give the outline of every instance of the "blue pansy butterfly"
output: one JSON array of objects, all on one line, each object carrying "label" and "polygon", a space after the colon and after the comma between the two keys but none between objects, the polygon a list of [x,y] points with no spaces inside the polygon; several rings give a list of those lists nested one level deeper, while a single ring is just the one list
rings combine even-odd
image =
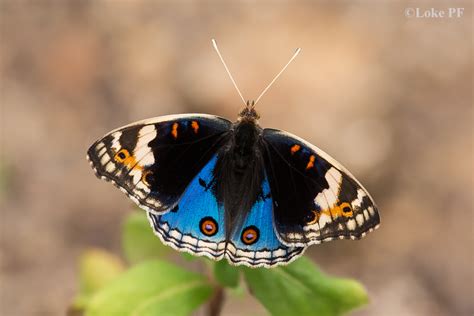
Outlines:
[{"label": "blue pansy butterfly", "polygon": [[147,211],[152,228],[163,243],[177,250],[217,260],[225,258],[232,264],[239,265],[271,267],[288,263],[302,255],[308,246],[335,239],[358,239],[379,226],[379,215],[373,199],[357,180],[342,166],[323,151],[301,138],[279,130],[259,127],[254,103],[247,102],[235,123],[216,116],[203,114],[188,114],[164,116],[137,122],[112,131],[97,141],[89,148],[87,156],[97,176],[114,184],[141,208]]}]

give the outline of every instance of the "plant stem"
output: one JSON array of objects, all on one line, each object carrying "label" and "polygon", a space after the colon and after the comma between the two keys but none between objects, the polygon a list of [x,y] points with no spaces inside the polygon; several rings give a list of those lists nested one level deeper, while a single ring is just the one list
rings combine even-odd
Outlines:
[{"label": "plant stem", "polygon": [[225,292],[223,287],[219,286],[217,286],[214,292],[214,294],[210,301],[208,305],[208,315],[211,316],[219,316],[221,313],[225,299]]}]

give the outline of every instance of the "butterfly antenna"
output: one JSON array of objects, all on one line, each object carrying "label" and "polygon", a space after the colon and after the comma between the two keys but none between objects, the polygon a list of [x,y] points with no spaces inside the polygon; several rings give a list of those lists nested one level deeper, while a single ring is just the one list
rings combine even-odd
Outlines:
[{"label": "butterfly antenna", "polygon": [[285,70],[290,64],[297,56],[300,53],[301,49],[302,48],[297,48],[295,52],[291,58],[288,62],[274,78],[269,84],[263,91],[256,100],[254,104],[256,105],[259,101],[261,98],[273,84]]},{"label": "butterfly antenna", "polygon": [[246,103],[246,102],[235,81],[223,58],[217,46],[215,39],[210,40],[212,41],[213,46],[216,51],[228,74],[234,86],[242,100],[245,105]]}]

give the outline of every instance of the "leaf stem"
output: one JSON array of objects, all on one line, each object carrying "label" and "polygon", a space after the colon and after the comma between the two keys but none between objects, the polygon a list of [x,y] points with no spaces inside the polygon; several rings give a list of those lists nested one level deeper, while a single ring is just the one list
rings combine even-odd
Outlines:
[{"label": "leaf stem", "polygon": [[214,293],[214,294],[209,302],[208,307],[208,315],[211,316],[219,316],[221,313],[224,304],[225,298],[225,291],[223,287],[221,286],[216,286]]}]

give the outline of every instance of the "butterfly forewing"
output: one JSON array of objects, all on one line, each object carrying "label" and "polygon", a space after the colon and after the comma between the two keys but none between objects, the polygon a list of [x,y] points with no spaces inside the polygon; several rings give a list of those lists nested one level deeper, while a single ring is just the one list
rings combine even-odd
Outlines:
[{"label": "butterfly forewing", "polygon": [[225,139],[227,133],[233,124],[229,121],[212,115],[196,114],[185,114],[159,117],[131,124],[113,131],[94,143],[88,150],[88,158],[98,177],[111,181],[141,207],[153,213],[162,213],[174,207],[187,186],[212,157]]},{"label": "butterfly forewing", "polygon": [[280,237],[285,244],[296,246],[301,246],[313,244],[338,238],[343,239],[359,239],[379,225],[379,216],[376,206],[369,194],[355,178],[341,165],[317,147],[291,134],[273,129],[264,129],[263,134],[263,142],[265,149],[265,167],[269,178],[274,204],[274,217],[276,229]]}]

